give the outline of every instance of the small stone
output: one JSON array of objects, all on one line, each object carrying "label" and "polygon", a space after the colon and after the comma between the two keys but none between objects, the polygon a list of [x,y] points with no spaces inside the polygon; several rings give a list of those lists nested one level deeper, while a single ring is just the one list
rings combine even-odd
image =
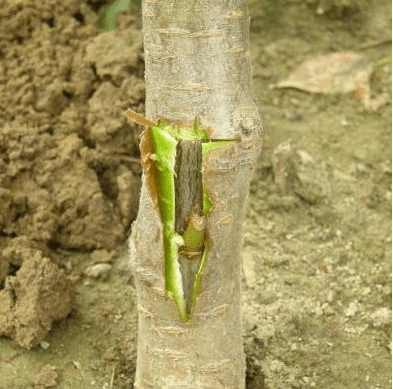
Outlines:
[{"label": "small stone", "polygon": [[325,12],[324,8],[322,6],[318,6],[318,8],[316,10],[316,14],[319,15],[323,15]]},{"label": "small stone", "polygon": [[295,98],[291,98],[290,101],[291,105],[295,107],[300,107],[301,105],[301,103],[299,99]]},{"label": "small stone", "polygon": [[333,316],[335,313],[334,309],[329,305],[325,305],[324,308],[324,314],[327,316]]},{"label": "small stone", "polygon": [[49,343],[45,341],[41,341],[40,344],[41,348],[45,350],[49,348],[50,346],[50,344]]},{"label": "small stone", "polygon": [[294,148],[289,140],[278,145],[274,150],[272,156],[272,163],[275,183],[278,191],[281,196],[295,195],[307,202],[311,204],[315,204],[323,201],[327,199],[331,196],[331,188],[325,164],[317,161],[307,152],[303,150],[299,150]]},{"label": "small stone", "polygon": [[392,311],[389,309],[385,307],[378,309],[372,313],[369,317],[369,321],[374,327],[378,327],[391,325],[392,321]]},{"label": "small stone", "polygon": [[371,292],[372,291],[370,287],[367,286],[366,288],[365,286],[361,292],[362,295],[365,296],[369,295]]},{"label": "small stone", "polygon": [[293,109],[291,110],[287,110],[285,113],[286,120],[287,119],[291,121],[299,121],[303,119],[303,114],[297,110]]},{"label": "small stone", "polygon": [[112,265],[104,263],[100,263],[88,267],[84,270],[83,274],[88,277],[91,278],[107,278],[112,267]]},{"label": "small stone", "polygon": [[56,366],[46,365],[41,368],[41,369],[33,378],[34,387],[37,389],[41,389],[54,387],[58,385],[57,384],[56,380],[58,376],[57,370]]},{"label": "small stone", "polygon": [[112,251],[108,251],[104,249],[99,249],[101,250],[96,250],[91,253],[90,257],[93,264],[104,263],[109,263],[112,261],[114,254],[114,252]]},{"label": "small stone", "polygon": [[360,163],[353,163],[351,167],[351,174],[355,176],[359,176],[367,174],[369,171],[366,166]]},{"label": "small stone", "polygon": [[284,362],[283,362],[279,360],[272,360],[270,363],[270,370],[275,373],[279,373],[280,372],[284,369],[285,365]]},{"label": "small stone", "polygon": [[345,312],[345,315],[348,317],[354,317],[355,315],[359,310],[359,304],[356,302],[351,302]]},{"label": "small stone", "polygon": [[332,303],[334,299],[335,295],[334,291],[333,290],[329,290],[327,293],[327,301],[330,303]]},{"label": "small stone", "polygon": [[334,169],[333,174],[335,181],[353,182],[355,182],[355,178],[352,176],[341,171],[337,169]]},{"label": "small stone", "polygon": [[340,123],[340,125],[345,127],[349,125],[349,123],[346,118],[343,118]]}]

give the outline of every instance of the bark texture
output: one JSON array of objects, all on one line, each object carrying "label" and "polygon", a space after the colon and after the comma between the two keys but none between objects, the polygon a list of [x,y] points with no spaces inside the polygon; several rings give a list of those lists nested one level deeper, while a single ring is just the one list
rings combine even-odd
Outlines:
[{"label": "bark texture", "polygon": [[245,387],[245,365],[241,330],[240,299],[240,265],[239,256],[244,209],[252,173],[259,148],[262,127],[260,118],[251,94],[251,73],[248,49],[249,18],[243,0],[145,0],[143,4],[144,42],[146,69],[146,117],[154,121],[161,118],[189,127],[196,118],[201,127],[207,129],[211,139],[239,139],[235,145],[211,150],[203,166],[203,175],[212,203],[212,210],[207,222],[207,232],[210,242],[210,252],[195,310],[190,321],[183,324],[179,319],[175,304],[165,293],[163,237],[160,216],[154,205],[144,176],[138,218],[134,223],[130,242],[131,256],[137,289],[139,322],[137,367],[135,387],[139,389],[180,389],[210,388],[241,389]]}]

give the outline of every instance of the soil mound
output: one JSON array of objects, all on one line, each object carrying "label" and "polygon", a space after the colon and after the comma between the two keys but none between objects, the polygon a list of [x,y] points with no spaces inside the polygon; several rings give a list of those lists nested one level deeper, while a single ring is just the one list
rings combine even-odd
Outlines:
[{"label": "soil mound", "polygon": [[0,334],[12,337],[23,347],[30,348],[37,344],[51,328],[52,321],[67,316],[71,309],[73,300],[73,286],[66,274],[47,258],[53,248],[88,251],[100,248],[112,249],[124,239],[136,214],[139,196],[140,170],[137,147],[138,139],[137,128],[129,124],[122,114],[128,107],[143,112],[144,93],[141,31],[133,26],[132,15],[123,15],[117,30],[101,32],[96,28],[98,15],[94,2],[83,0],[69,0],[65,2],[53,0],[4,0],[0,9],[0,287],[1,310],[0,315]]},{"label": "soil mound", "polygon": [[127,29],[132,20],[123,23],[118,30],[99,32],[94,26],[97,17],[86,1],[72,0],[66,2],[30,0],[6,1],[0,9],[0,108],[0,242],[23,236],[56,247],[81,250],[90,250],[101,247],[112,248],[123,238],[136,213],[139,185],[139,165],[135,158],[137,138],[135,131],[121,115],[127,107],[143,110],[144,89],[139,67],[142,47],[140,31]]}]

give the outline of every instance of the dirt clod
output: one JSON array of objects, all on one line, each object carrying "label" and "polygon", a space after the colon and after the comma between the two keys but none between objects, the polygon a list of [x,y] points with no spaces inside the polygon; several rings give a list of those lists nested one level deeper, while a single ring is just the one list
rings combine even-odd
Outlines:
[{"label": "dirt clod", "polygon": [[106,250],[96,250],[91,253],[90,257],[93,264],[105,263],[109,263],[112,262],[113,257],[115,253],[114,251],[109,252]]},{"label": "dirt clod", "polygon": [[307,151],[295,149],[289,140],[280,144],[273,150],[272,161],[275,182],[278,191],[281,195],[286,196],[292,194],[297,196],[310,204],[314,204],[320,202],[329,198],[331,193],[331,189],[326,169],[324,164],[316,162]]},{"label": "dirt clod", "polygon": [[33,378],[33,382],[35,386],[35,389],[41,389],[54,387],[58,386],[56,381],[58,376],[57,368],[58,367],[49,365],[44,365],[41,369]]},{"label": "dirt clod", "polygon": [[51,328],[54,321],[65,317],[70,313],[74,300],[74,288],[70,278],[38,250],[30,256],[25,258],[21,267],[14,276],[6,277],[4,289],[0,291],[0,336],[12,337],[21,347],[30,349],[39,343],[45,336]]},{"label": "dirt clod", "polygon": [[90,278],[106,278],[112,267],[110,264],[104,263],[100,263],[93,265],[86,268],[84,272],[84,275]]},{"label": "dirt clod", "polygon": [[136,214],[139,185],[139,171],[135,159],[137,138],[121,113],[128,107],[143,109],[143,81],[137,76],[142,44],[141,31],[129,28],[101,33],[89,21],[94,13],[85,2],[74,0],[63,3],[52,0],[44,3],[38,0],[10,1],[6,0],[0,9],[0,54],[1,58],[0,77],[0,128],[0,241],[22,236],[43,242],[49,246],[70,249],[90,250],[102,247],[113,248],[122,240]]}]

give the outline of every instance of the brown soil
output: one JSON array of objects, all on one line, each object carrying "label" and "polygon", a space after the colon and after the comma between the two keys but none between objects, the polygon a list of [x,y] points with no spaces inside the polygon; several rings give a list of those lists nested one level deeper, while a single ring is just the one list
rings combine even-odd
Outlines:
[{"label": "brown soil", "polygon": [[[127,122],[122,113],[127,107],[143,113],[144,96],[143,65],[140,23],[136,10],[121,16],[118,29],[102,33],[95,28],[103,1],[81,0],[4,0],[0,12],[0,323],[0,359],[0,389],[56,388],[132,388],[135,362],[136,302],[125,242],[137,210],[140,169],[137,146],[140,129]],[[320,54],[348,50],[364,54],[373,66],[370,97],[391,96],[391,4],[385,0],[344,2],[336,0],[283,0],[279,2],[250,0],[251,38],[255,93],[265,121],[264,149],[251,187],[242,257],[244,265],[244,338],[248,364],[247,389],[332,388],[386,388],[391,386],[391,104],[371,111],[351,95],[321,95],[271,87],[287,77],[298,64]]]},{"label": "brown soil", "polygon": [[[50,247],[80,250],[90,250],[101,247],[113,248],[123,240],[135,214],[138,195],[139,167],[132,157],[137,153],[135,133],[122,114],[125,108],[143,109],[144,93],[141,64],[142,43],[140,30],[127,28],[100,34],[94,26],[95,16],[86,3],[77,0],[65,1],[5,1],[0,10],[1,68],[0,101],[2,130],[0,136],[1,157],[0,162],[1,213],[0,226],[3,238],[2,244],[6,244],[15,237],[24,237],[41,242]],[[127,25],[133,25],[131,16]]]}]

